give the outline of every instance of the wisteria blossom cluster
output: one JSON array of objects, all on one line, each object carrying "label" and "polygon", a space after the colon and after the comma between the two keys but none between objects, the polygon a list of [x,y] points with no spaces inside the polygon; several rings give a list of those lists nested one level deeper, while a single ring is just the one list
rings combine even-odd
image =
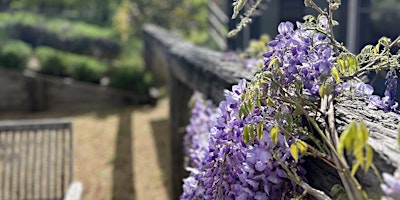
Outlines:
[{"label": "wisteria blossom cluster", "polygon": [[[332,23],[328,21],[327,15],[321,14],[317,20],[313,19],[306,23],[296,23],[297,28],[290,22],[283,22],[278,27],[278,34],[273,41],[268,42],[268,50],[263,53],[263,66],[250,83],[242,80],[225,93],[225,100],[220,103],[218,108],[213,108],[211,102],[202,100],[197,101],[194,107],[191,123],[187,128],[188,133],[185,139],[186,153],[189,159],[188,169],[190,176],[184,180],[182,199],[289,199],[302,194],[305,183],[305,172],[301,165],[303,153],[307,152],[317,156],[319,149],[329,150],[331,156],[341,159],[336,147],[331,144],[333,140],[323,137],[337,131],[331,129],[323,131],[315,119],[320,115],[334,118],[334,113],[329,114],[322,107],[332,106],[322,102],[323,97],[338,95],[365,99],[371,107],[388,111],[397,111],[398,104],[395,100],[398,78],[395,70],[390,69],[387,75],[385,97],[373,95],[374,90],[372,86],[351,78],[360,66],[355,56],[340,46],[330,34]],[[398,195],[399,185],[399,171],[394,176],[384,175],[386,184],[381,187],[390,198]],[[324,140],[322,148],[307,128],[316,129]],[[347,165],[336,161],[325,161],[340,168]],[[314,102],[307,102],[305,96],[321,101],[319,105]],[[310,127],[303,127],[300,122],[306,117]],[[305,141],[309,139],[318,147],[309,146]],[[351,179],[349,189],[359,183]],[[361,192],[355,194],[351,199],[359,199]],[[309,111],[321,112],[310,117]],[[328,121],[324,121],[326,126],[331,126]],[[364,149],[364,144],[357,148]],[[348,78],[344,82],[341,77]],[[310,4],[314,1],[304,1]]]},{"label": "wisteria blossom cluster", "polygon": [[[281,76],[275,79],[280,80],[280,84],[288,86],[295,83],[301,84],[307,93],[318,95],[319,89],[321,85],[327,78],[333,76],[331,71],[334,66],[335,60],[334,48],[331,43],[329,38],[322,34],[311,30],[304,30],[301,23],[297,23],[298,28],[294,29],[293,23],[285,22],[279,25],[278,29],[279,33],[275,39],[268,44],[272,50],[264,53],[265,61],[264,71],[273,71],[275,75]],[[386,89],[383,97],[373,95],[374,90],[372,86],[360,81],[344,82],[336,86],[336,92],[347,92],[345,96],[360,97],[364,97],[368,104],[368,107],[379,109],[386,111],[393,111],[398,112],[398,102],[395,101],[396,95],[398,77],[395,70],[390,70],[387,74],[385,83]],[[278,64],[281,71],[276,73],[276,68],[271,67],[274,63]],[[321,21],[319,26],[326,27],[324,20]]]},{"label": "wisteria blossom cluster", "polygon": [[400,200],[400,168],[398,168],[393,175],[387,174],[389,173],[384,173],[383,176],[385,183],[386,184],[382,184],[381,187],[384,193],[387,197],[386,199],[391,200]]},{"label": "wisteria blossom cluster", "polygon": [[396,99],[396,94],[398,78],[396,71],[392,70],[387,73],[386,77],[385,86],[386,84],[386,89],[384,93],[384,97],[376,96],[378,95],[373,95],[369,97],[369,107],[376,108],[386,111],[394,111],[399,112],[398,107],[398,102],[396,102],[395,97]]},{"label": "wisteria blossom cluster", "polygon": [[190,121],[190,124],[186,128],[186,133],[184,137],[184,152],[186,156],[187,162],[187,166],[193,168],[200,168],[208,152],[209,142],[209,134],[211,129],[215,126],[217,117],[220,115],[220,111],[214,106],[210,100],[206,100],[195,94],[194,97],[196,97],[192,110]]},{"label": "wisteria blossom cluster", "polygon": [[[239,118],[239,110],[241,103],[241,97],[246,91],[246,85],[244,79],[237,85],[233,86],[232,91],[226,92],[225,96],[226,100],[220,103],[219,108],[221,115],[216,119],[216,123],[209,133],[209,150],[199,168],[189,168],[191,173],[189,177],[184,180],[184,192],[180,199],[279,199],[283,196],[286,199],[298,195],[302,190],[290,179],[279,163],[280,162],[296,170],[299,175],[303,177],[305,173],[304,169],[295,162],[291,156],[289,148],[290,143],[280,132],[277,142],[272,142],[269,132],[273,125],[272,120],[277,111],[264,103],[260,106],[255,106],[254,112],[243,118]],[[253,144],[246,144],[243,139],[243,132],[246,125],[252,124],[256,125],[263,122],[263,136],[261,140],[255,139]],[[279,157],[279,162],[274,157]]]},{"label": "wisteria blossom cluster", "polygon": [[[302,25],[299,23],[297,24],[298,28],[294,30],[294,25],[290,22],[283,22],[278,27],[279,34],[268,44],[272,50],[264,53],[265,63],[264,71],[271,71],[278,76],[275,80],[279,80],[282,85],[287,86],[295,82],[301,83],[306,91],[312,94],[317,94],[322,83],[331,73],[332,64],[335,59],[333,47],[330,43],[330,39],[324,35],[315,31],[302,29]],[[274,63],[278,65],[280,71],[273,67]]]}]

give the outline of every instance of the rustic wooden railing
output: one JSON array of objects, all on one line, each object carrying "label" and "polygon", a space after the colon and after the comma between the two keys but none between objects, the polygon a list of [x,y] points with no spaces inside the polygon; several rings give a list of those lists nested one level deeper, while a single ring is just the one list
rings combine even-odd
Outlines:
[{"label": "rustic wooden railing", "polygon": [[[169,135],[171,146],[171,174],[170,178],[171,192],[171,199],[178,199],[182,191],[182,180],[187,174],[184,169],[183,145],[184,127],[188,124],[190,111],[188,107],[188,102],[194,90],[199,91],[216,104],[223,99],[224,89],[229,89],[242,78],[251,79],[251,74],[245,72],[239,64],[224,62],[222,60],[223,53],[195,46],[162,28],[152,25],[144,25],[145,58],[147,67],[155,71],[160,70],[168,71],[168,77],[154,77],[169,79],[170,115],[170,130]],[[400,115],[375,110],[367,109],[364,102],[354,101],[345,101],[336,106],[337,124],[340,133],[348,123],[354,119],[363,118],[370,131],[369,142],[375,150],[374,162],[380,172],[387,172],[392,173],[400,163],[400,154],[395,141],[397,135],[396,127],[400,120]],[[336,171],[318,159],[308,158],[304,165],[308,173],[307,178],[311,185],[328,193],[333,185],[340,182]],[[380,196],[379,180],[371,170],[363,179],[364,185],[372,198]],[[165,69],[157,69],[157,67],[168,67]]]}]

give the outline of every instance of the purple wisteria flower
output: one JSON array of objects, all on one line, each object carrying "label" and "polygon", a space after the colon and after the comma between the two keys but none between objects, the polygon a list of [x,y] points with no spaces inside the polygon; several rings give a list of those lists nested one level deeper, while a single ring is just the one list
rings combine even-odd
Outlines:
[{"label": "purple wisteria flower", "polygon": [[396,74],[396,72],[391,70],[387,73],[385,85],[386,85],[386,89],[384,93],[384,97],[380,97],[375,95],[372,95],[369,99],[369,103],[368,107],[380,109],[386,111],[392,111],[399,112],[398,107],[398,102],[395,101],[397,87],[398,77]]},{"label": "purple wisteria flower", "polygon": [[400,200],[400,166],[395,172],[393,175],[391,175],[387,173],[383,173],[383,179],[384,177],[385,184],[381,184],[381,188],[384,193],[387,197],[386,199],[391,200]]},{"label": "purple wisteria flower", "polygon": [[[187,133],[184,137],[184,150],[186,157],[188,161],[188,167],[200,168],[203,161],[208,151],[209,136],[210,130],[215,126],[216,120],[220,113],[218,109],[214,107],[210,100],[205,100],[199,97],[200,98],[196,98],[194,105],[192,109],[192,115],[190,119],[190,124],[186,128]],[[198,94],[193,96],[199,96]]]},{"label": "purple wisteria flower", "polygon": [[[232,87],[232,91],[225,92],[225,100],[220,103],[218,108],[221,113],[215,121],[215,126],[209,131],[209,138],[208,151],[199,168],[189,168],[190,173],[190,177],[184,180],[184,192],[180,199],[279,199],[283,196],[284,199],[289,199],[301,192],[301,188],[296,185],[288,176],[277,161],[274,158],[272,152],[286,165],[296,170],[301,177],[304,177],[305,171],[291,156],[289,148],[290,142],[280,132],[277,143],[271,141],[269,132],[272,127],[274,122],[273,118],[278,110],[271,108],[264,103],[260,108],[256,104],[254,110],[247,116],[243,117],[239,117],[239,110],[242,103],[241,100],[242,95],[246,93],[246,80],[241,80],[239,84]],[[251,124],[255,126],[260,123],[264,123],[263,136],[261,140],[255,139],[252,144],[246,144],[243,139],[243,132],[245,127]]]},{"label": "purple wisteria flower", "polygon": [[343,94],[349,97],[364,97],[367,99],[371,98],[372,95],[374,91],[374,89],[371,85],[361,82],[345,82],[342,84],[337,86],[340,94]]},{"label": "purple wisteria flower", "polygon": [[295,82],[300,83],[306,91],[312,94],[318,94],[319,87],[326,78],[326,77],[330,76],[333,61],[335,60],[333,48],[329,43],[330,39],[322,34],[309,30],[303,30],[300,23],[297,24],[298,29],[294,29],[294,25],[289,22],[283,22],[278,27],[278,34],[275,39],[268,43],[270,47],[271,51],[264,53],[264,62],[265,66],[263,70],[272,72],[275,69],[269,66],[273,60],[277,59],[281,65],[281,73],[274,73],[278,76],[276,79],[281,81],[281,85],[288,86]]}]

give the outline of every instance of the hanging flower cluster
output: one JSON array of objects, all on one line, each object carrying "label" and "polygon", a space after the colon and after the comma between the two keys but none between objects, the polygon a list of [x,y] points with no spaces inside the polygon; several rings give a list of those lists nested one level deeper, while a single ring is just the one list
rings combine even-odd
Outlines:
[{"label": "hanging flower cluster", "polygon": [[[275,199],[284,196],[290,197],[302,191],[297,187],[295,182],[289,179],[287,175],[273,155],[280,157],[280,162],[297,169],[298,174],[305,175],[304,169],[297,165],[291,156],[289,148],[289,143],[283,135],[279,134],[277,142],[272,142],[269,132],[272,126],[263,116],[272,116],[276,114],[275,110],[265,104],[255,108],[253,112],[244,118],[238,118],[241,101],[241,96],[246,93],[246,83],[243,79],[240,83],[232,88],[232,92],[227,92],[225,96],[226,100],[220,103],[219,108],[221,115],[216,119],[216,123],[209,133],[209,149],[204,159],[202,154],[197,154],[202,158],[194,158],[191,156],[193,160],[198,160],[203,159],[203,163],[199,164],[197,168],[188,168],[192,175],[184,180],[184,193],[180,199]],[[263,123],[263,136],[261,140],[255,140],[253,144],[246,144],[243,139],[243,133],[246,125]],[[198,106],[194,111],[194,116],[204,115],[210,108]],[[188,128],[189,132],[195,130]],[[201,112],[199,108],[203,108]]]}]

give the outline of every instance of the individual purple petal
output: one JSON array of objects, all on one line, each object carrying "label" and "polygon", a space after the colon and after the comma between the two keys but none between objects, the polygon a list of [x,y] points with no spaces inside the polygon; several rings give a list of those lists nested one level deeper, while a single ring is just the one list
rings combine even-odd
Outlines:
[{"label": "individual purple petal", "polygon": [[281,22],[278,26],[278,32],[283,35],[290,33],[292,30],[293,32],[293,27],[294,27],[292,23],[290,22]]},{"label": "individual purple petal", "polygon": [[279,182],[279,178],[275,172],[271,172],[273,173],[270,173],[268,177],[267,176],[268,181],[273,182],[271,183],[278,184]]},{"label": "individual purple petal", "polygon": [[260,161],[257,161],[255,165],[255,169],[260,172],[265,170],[267,166],[266,164]]},{"label": "individual purple petal", "polygon": [[368,84],[364,84],[363,91],[365,95],[369,96],[373,94],[374,90],[372,86]]}]

